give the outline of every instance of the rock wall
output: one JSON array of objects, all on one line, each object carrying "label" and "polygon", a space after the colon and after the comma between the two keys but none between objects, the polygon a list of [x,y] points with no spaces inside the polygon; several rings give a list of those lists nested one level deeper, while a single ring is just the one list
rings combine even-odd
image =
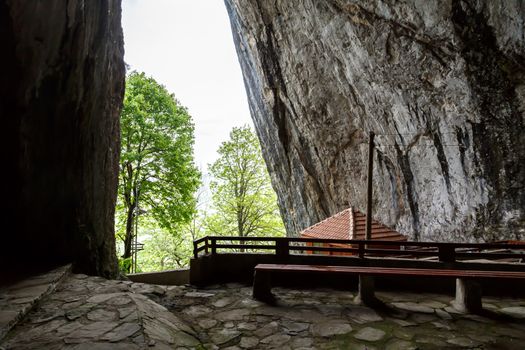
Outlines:
[{"label": "rock wall", "polygon": [[418,240],[487,240],[525,237],[525,132],[525,1],[459,0],[225,0],[243,73],[251,111],[289,235],[295,235],[300,230],[351,205],[366,210],[366,173],[368,132],[376,132],[376,155],[374,173],[374,218]]},{"label": "rock wall", "polygon": [[113,224],[116,195],[119,145],[119,117],[124,87],[123,36],[120,22],[121,10],[120,0],[100,0],[86,1],[64,0],[29,1],[7,0],[0,2],[0,103],[2,151],[2,171],[7,178],[3,184],[1,262],[3,278],[6,270],[48,266],[73,261],[77,271],[111,277],[117,273]]}]

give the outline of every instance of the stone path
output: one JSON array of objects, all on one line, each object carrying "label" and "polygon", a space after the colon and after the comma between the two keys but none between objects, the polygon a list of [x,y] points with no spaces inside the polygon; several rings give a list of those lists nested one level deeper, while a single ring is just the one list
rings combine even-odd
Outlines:
[{"label": "stone path", "polygon": [[525,300],[505,298],[484,298],[484,305],[490,312],[483,316],[459,314],[450,306],[451,297],[442,295],[399,293],[377,293],[387,303],[388,309],[376,310],[353,304],[353,293],[330,290],[294,290],[275,288],[274,292],[279,300],[278,306],[270,306],[251,299],[251,287],[238,284],[217,285],[202,289],[186,286],[157,286],[121,281],[109,281],[101,278],[82,275],[70,275],[58,287],[55,292],[42,299],[0,344],[2,349],[246,349],[459,349],[525,349]]},{"label": "stone path", "polygon": [[68,265],[40,275],[35,276],[0,289],[0,341],[17,322],[23,318],[40,299],[53,292],[60,281],[67,276],[70,270],[70,266]]}]

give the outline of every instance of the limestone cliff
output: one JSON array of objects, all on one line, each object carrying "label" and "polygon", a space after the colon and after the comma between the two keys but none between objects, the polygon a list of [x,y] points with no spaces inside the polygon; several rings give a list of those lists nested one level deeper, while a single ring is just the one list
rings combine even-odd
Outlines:
[{"label": "limestone cliff", "polygon": [[353,204],[364,211],[366,204],[367,134],[375,131],[377,149],[374,176],[374,217],[419,240],[486,240],[524,237],[525,179],[525,29],[525,3],[521,0],[405,0],[225,0],[244,77],[251,111],[278,197],[289,235]]},{"label": "limestone cliff", "polygon": [[113,225],[118,169],[119,131],[118,123],[124,85],[123,41],[120,20],[120,0],[100,0],[86,1],[64,0],[29,1],[8,0],[0,2],[0,114],[2,122],[2,170],[7,177],[2,183],[2,235],[0,259],[5,270],[54,265],[72,261],[77,271],[113,277],[117,270]]}]

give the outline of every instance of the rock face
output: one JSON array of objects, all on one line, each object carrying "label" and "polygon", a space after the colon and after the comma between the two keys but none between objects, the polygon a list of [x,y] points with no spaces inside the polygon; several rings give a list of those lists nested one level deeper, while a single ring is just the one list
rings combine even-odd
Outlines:
[{"label": "rock face", "polygon": [[2,169],[7,178],[3,183],[2,214],[3,235],[1,257],[3,269],[50,265],[73,261],[75,270],[87,273],[111,276],[117,272],[113,226],[114,208],[116,195],[119,143],[119,116],[124,86],[123,38],[120,20],[120,0],[74,1],[70,0],[28,1],[7,0],[0,3],[0,38],[2,53],[0,57],[0,103],[2,151]]},{"label": "rock face", "polygon": [[411,0],[401,2],[374,0],[286,0],[226,0],[252,114],[289,235],[294,235],[300,230],[351,205],[364,211],[366,204],[366,175],[368,132],[376,133],[376,149],[374,171],[374,217],[417,240],[484,240],[525,237],[525,141],[524,127],[525,113],[525,7],[523,1]]}]

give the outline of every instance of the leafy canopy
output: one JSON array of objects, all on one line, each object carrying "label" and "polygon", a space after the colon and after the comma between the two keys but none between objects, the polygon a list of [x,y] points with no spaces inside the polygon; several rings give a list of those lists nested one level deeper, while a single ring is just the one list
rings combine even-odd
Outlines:
[{"label": "leafy canopy", "polygon": [[200,184],[200,174],[193,162],[194,127],[190,115],[164,87],[143,73],[131,72],[127,78],[123,110],[121,116],[121,149],[119,195],[119,205],[116,210],[121,210],[121,216],[126,225],[120,229],[125,245],[124,258],[128,256],[138,213],[153,218],[160,227],[172,232],[181,223],[189,222],[195,211],[195,202],[193,194]]},{"label": "leafy canopy", "polygon": [[284,229],[277,205],[276,195],[272,187],[267,169],[262,156],[259,142],[255,134],[248,126],[232,129],[229,141],[223,142],[218,151],[219,157],[209,168],[212,178],[210,186],[212,192],[213,206],[214,213],[208,217],[208,233],[212,234],[242,236],[272,236],[284,234]]}]

